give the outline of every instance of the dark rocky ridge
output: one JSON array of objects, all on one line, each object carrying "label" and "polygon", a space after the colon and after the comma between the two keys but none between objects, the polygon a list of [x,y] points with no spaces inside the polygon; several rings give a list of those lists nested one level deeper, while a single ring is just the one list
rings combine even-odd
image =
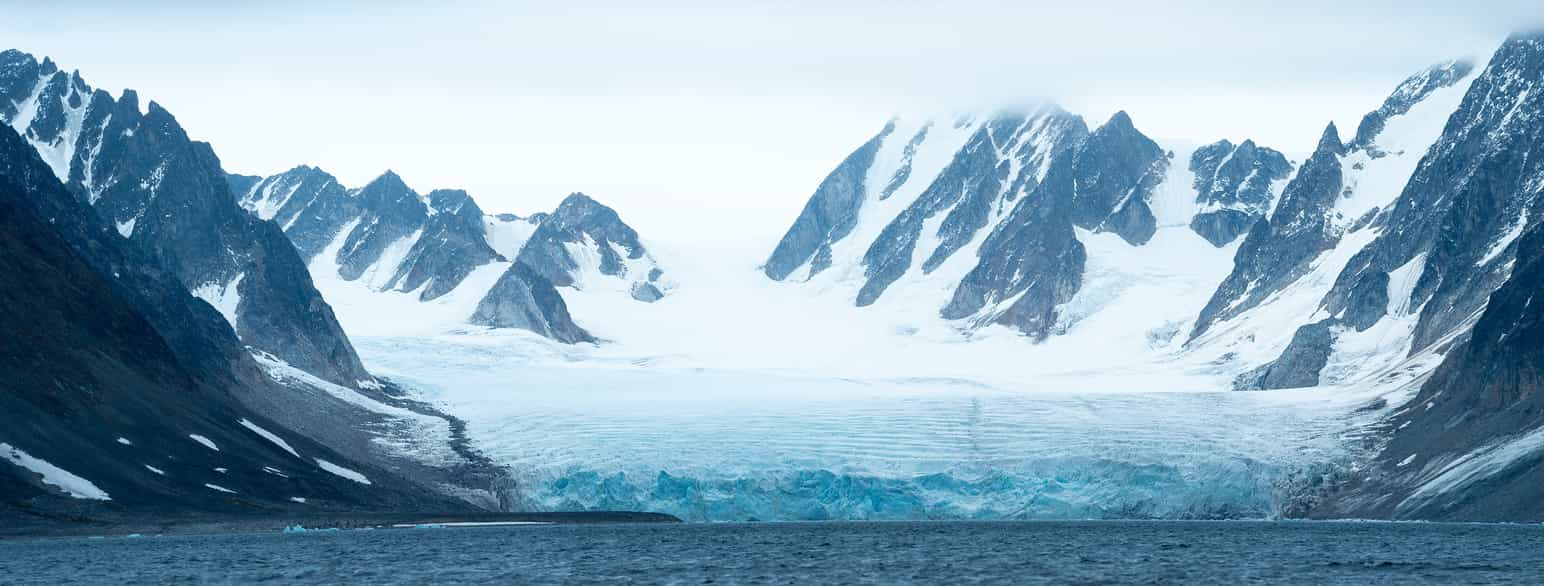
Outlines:
[{"label": "dark rocky ridge", "polygon": [[[1033,168],[1031,162],[1052,157],[1069,143],[1076,144],[1087,132],[1080,119],[1056,108],[1045,108],[1031,114],[1003,113],[986,120],[922,194],[883,229],[863,255],[866,280],[855,301],[858,306],[871,305],[895,281],[911,269],[915,247],[922,236],[923,224],[938,214],[946,214],[936,233],[941,242],[927,257],[920,269],[929,273],[960,248],[985,226],[994,208],[1005,209],[1023,193],[1036,187],[1037,178],[1030,173],[1009,174],[1014,167],[1004,159],[1017,159],[1024,168]],[[1051,136],[1052,152],[1043,152],[1034,138],[1042,133]]]},{"label": "dark rocky ridge", "polygon": [[1419,164],[1396,204],[1380,221],[1385,227],[1379,238],[1349,261],[1324,303],[1333,315],[1355,302],[1354,290],[1360,279],[1395,270],[1421,257],[1423,269],[1409,300],[1395,300],[1421,309],[1410,354],[1421,352],[1457,332],[1484,308],[1486,297],[1506,280],[1515,251],[1505,239],[1520,230],[1537,195],[1544,167],[1531,153],[1544,137],[1539,80],[1544,74],[1544,40],[1535,35],[1511,38],[1500,47],[1484,71],[1473,82],[1458,109],[1450,116],[1441,136]]},{"label": "dark rocky ridge", "polygon": [[[517,256],[517,263],[525,264],[557,287],[570,287],[575,285],[575,273],[580,267],[565,245],[594,243],[600,258],[599,271],[605,275],[622,277],[627,275],[628,268],[625,261],[645,258],[646,252],[635,230],[622,221],[614,210],[581,193],[573,193],[566,197],[554,212],[541,218],[536,231]],[[640,289],[636,288],[631,292],[634,298],[650,301],[658,298],[659,292],[652,283],[658,280],[660,274],[650,273],[640,285],[653,292],[642,295],[653,299],[640,299]]]},{"label": "dark rocky ridge", "polygon": [[[1544,400],[1539,373],[1544,372],[1544,303],[1533,303],[1544,282],[1544,228],[1530,228],[1518,241],[1518,263],[1510,280],[1495,292],[1465,341],[1455,346],[1406,407],[1392,415],[1382,432],[1387,439],[1370,470],[1334,485],[1311,512],[1314,516],[1479,521],[1534,522],[1544,519],[1544,502],[1538,498],[1538,488],[1544,479],[1543,453],[1523,451],[1514,458],[1503,457],[1470,479],[1462,473],[1465,457],[1493,458],[1503,446],[1537,434],[1544,423]],[[1420,491],[1421,487],[1439,479],[1452,481],[1452,490]]]},{"label": "dark rocky ridge", "polygon": [[258,177],[252,182],[249,176],[229,175],[233,188],[245,185],[245,189],[236,190],[241,205],[263,219],[270,219],[279,224],[304,259],[309,263],[331,243],[342,228],[362,213],[362,203],[349,195],[348,191],[331,175],[320,169],[307,166],[300,166],[270,177]]},{"label": "dark rocky ridge", "polygon": [[1072,219],[1077,226],[1090,230],[1116,233],[1133,245],[1145,244],[1156,230],[1156,221],[1148,204],[1153,190],[1166,174],[1169,162],[1164,150],[1135,128],[1129,115],[1121,110],[1088,137],[1076,155],[1073,171],[1072,197]]},{"label": "dark rocky ridge", "polygon": [[866,190],[865,179],[880,144],[895,129],[892,121],[877,135],[855,151],[824,179],[763,267],[764,273],[771,279],[782,280],[788,277],[793,271],[807,262],[811,262],[811,273],[818,273],[830,265],[830,246],[847,235],[854,226]]},{"label": "dark rocky ridge", "polygon": [[524,329],[564,343],[594,342],[595,338],[588,332],[574,323],[561,296],[551,282],[526,263],[515,262],[500,278],[479,303],[469,321],[474,324],[495,327]]},{"label": "dark rocky ridge", "polygon": [[345,237],[337,257],[339,275],[349,280],[355,280],[379,261],[388,247],[417,233],[429,217],[429,209],[422,196],[409,188],[395,172],[388,171],[350,195],[359,202],[362,213],[353,228]]},{"label": "dark rocky ridge", "polygon": [[1073,190],[1073,160],[1064,156],[1053,162],[1044,180],[1015,206],[1010,216],[983,241],[978,262],[957,287],[950,302],[940,313],[945,319],[961,319],[976,314],[989,303],[1019,297],[989,320],[1011,325],[1037,339],[1044,339],[1055,324],[1057,306],[1070,300],[1080,286],[1087,255],[1073,228],[1071,198],[1057,196]]},{"label": "dark rocky ridge", "polygon": [[[191,289],[234,290],[240,301],[230,312],[242,342],[337,383],[352,386],[371,380],[327,305],[314,288],[303,263],[275,225],[252,218],[237,206],[220,164],[209,145],[191,140],[170,113],[154,102],[141,114],[136,93],[127,91],[117,100],[102,91],[91,92],[77,74],[66,75],[47,60],[39,64],[29,55],[14,50],[0,53],[0,79],[8,80],[0,102],[9,105],[12,126],[24,126],[23,133],[71,190],[131,241],[143,248]],[[80,127],[68,127],[72,116],[78,117]]]}]

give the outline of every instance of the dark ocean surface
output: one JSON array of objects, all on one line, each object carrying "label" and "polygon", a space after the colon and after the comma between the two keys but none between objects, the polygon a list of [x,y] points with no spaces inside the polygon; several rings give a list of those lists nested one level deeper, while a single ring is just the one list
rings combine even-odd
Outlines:
[{"label": "dark ocean surface", "polygon": [[176,582],[433,583],[458,582],[541,583],[1045,583],[1324,584],[1499,583],[1544,584],[1544,525],[1262,522],[855,522],[851,523],[633,525],[587,525],[359,530],[330,532],[37,539],[0,542],[0,583],[161,583]]}]

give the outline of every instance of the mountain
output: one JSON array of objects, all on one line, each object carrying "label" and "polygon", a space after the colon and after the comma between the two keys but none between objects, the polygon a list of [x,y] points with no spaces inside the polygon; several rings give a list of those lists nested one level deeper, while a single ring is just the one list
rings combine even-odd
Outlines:
[{"label": "mountain", "polygon": [[1544,425],[1538,403],[1536,374],[1541,360],[1540,315],[1532,300],[1543,278],[1540,190],[1544,185],[1544,164],[1534,154],[1544,143],[1544,105],[1539,94],[1544,65],[1544,33],[1508,38],[1474,81],[1388,215],[1381,235],[1348,263],[1325,302],[1327,310],[1356,304],[1356,283],[1401,277],[1409,283],[1388,300],[1390,306],[1411,307],[1401,330],[1410,354],[1440,355],[1441,363],[1417,393],[1388,419],[1374,465],[1348,483],[1321,512],[1330,515],[1479,520],[1544,519],[1538,498],[1539,442]]},{"label": "mountain", "polygon": [[1083,119],[1050,104],[1032,110],[957,117],[951,121],[893,121],[828,175],[765,264],[763,270],[771,279],[857,285],[854,302],[861,307],[877,304],[883,296],[901,296],[969,332],[1000,323],[1039,341],[1066,329],[1077,319],[1066,310],[1084,286],[1092,240],[1105,249],[1103,233],[1118,237],[1123,249],[1144,247],[1162,233],[1163,244],[1205,236],[1214,248],[1227,245],[1238,226],[1263,215],[1291,166],[1280,153],[1246,141],[1236,147],[1226,140],[1196,151],[1189,159],[1143,135],[1124,111],[1090,132]]},{"label": "mountain", "polygon": [[237,206],[217,157],[208,144],[191,140],[172,115],[154,101],[142,112],[136,92],[127,89],[117,100],[102,90],[92,90],[77,72],[66,74],[50,61],[13,50],[0,53],[0,118],[32,144],[52,171],[82,201],[115,226],[120,236],[142,248],[200,297],[219,310],[245,344],[340,385],[374,385],[328,305],[315,288],[300,258],[276,225],[256,219]]},{"label": "mountain", "polygon": [[[1256,224],[1241,244],[1233,269],[1201,311],[1191,335],[1191,343],[1238,335],[1238,329],[1213,337],[1206,334],[1220,322],[1232,322],[1227,327],[1248,329],[1249,315],[1267,315],[1288,301],[1303,303],[1312,320],[1299,326],[1278,358],[1242,374],[1236,383],[1239,388],[1287,388],[1317,385],[1327,368],[1332,382],[1365,375],[1381,366],[1377,362],[1404,358],[1405,352],[1367,347],[1409,337],[1395,330],[1421,305],[1406,301],[1420,267],[1395,265],[1378,274],[1349,276],[1340,269],[1357,263],[1411,224],[1401,209],[1410,209],[1415,195],[1409,188],[1422,181],[1417,165],[1433,144],[1441,144],[1442,124],[1474,78],[1472,65],[1455,61],[1423,71],[1405,80],[1379,109],[1366,115],[1354,142],[1345,145],[1333,123],[1325,131],[1315,151],[1289,183],[1269,220]],[[1279,328],[1281,323],[1273,319],[1268,327]],[[1374,352],[1383,356],[1368,362]]]},{"label": "mountain", "polygon": [[[433,332],[468,324],[524,329],[564,343],[589,342],[595,339],[574,321],[558,289],[620,289],[630,298],[648,303],[663,297],[662,271],[640,242],[637,234],[610,209],[582,194],[569,195],[554,212],[523,218],[509,214],[487,215],[466,191],[443,189],[421,195],[390,170],[361,188],[348,189],[323,170],[304,165],[269,177],[230,175],[226,179],[237,192],[240,205],[259,218],[273,220],[294,243],[329,300],[339,307],[352,333],[381,333],[383,328],[402,326],[393,332]],[[388,305],[401,319],[393,324],[378,324],[378,312]]]},{"label": "mountain", "polygon": [[1278,189],[1276,184],[1287,179],[1294,167],[1281,153],[1271,149],[1257,146],[1251,139],[1235,145],[1226,139],[1196,149],[1188,162],[1189,171],[1194,174],[1198,203],[1205,205],[1205,210],[1195,214],[1189,227],[1216,247],[1224,246],[1244,234],[1269,212]]},{"label": "mountain", "polygon": [[1544,34],[1508,38],[1483,68],[1461,61],[1438,64],[1406,78],[1347,138],[1331,123],[1301,165],[1250,141],[1220,141],[1192,150],[1156,146],[1121,112],[1090,133],[1080,119],[1057,109],[958,117],[948,124],[891,122],[826,178],[762,268],[767,277],[842,295],[862,309],[904,315],[935,314],[967,339],[1001,325],[1061,349],[1109,347],[1129,337],[1146,338],[1144,365],[1227,379],[1239,390],[1321,387],[1379,389],[1382,397],[1359,406],[1375,421],[1365,432],[1362,458],[1297,494],[1288,511],[1312,516],[1492,520],[1542,518],[1535,487],[1542,421],[1532,393],[1539,354],[1532,297],[1539,275],[1533,253],[1544,239],[1534,227],[1544,170],[1532,151],[1542,140],[1538,79],[1544,79]]},{"label": "mountain", "polygon": [[[239,514],[307,513],[331,510],[465,510],[469,506],[400,478],[376,460],[357,460],[287,428],[282,422],[245,404],[241,396],[291,393],[265,376],[218,310],[188,293],[173,271],[163,270],[150,250],[124,238],[60,182],[33,146],[9,129],[0,129],[0,269],[7,275],[0,283],[0,327],[8,334],[0,338],[0,476],[0,515],[8,524],[60,520],[98,522],[149,512],[159,515],[205,513]],[[331,419],[335,426],[350,419]]]}]

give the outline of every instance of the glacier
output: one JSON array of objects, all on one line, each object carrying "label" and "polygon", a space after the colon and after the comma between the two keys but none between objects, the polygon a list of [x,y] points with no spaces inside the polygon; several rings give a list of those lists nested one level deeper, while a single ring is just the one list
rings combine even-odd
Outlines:
[{"label": "glacier", "polygon": [[570,347],[523,332],[469,329],[435,336],[360,337],[355,344],[372,370],[466,421],[474,446],[513,471],[516,508],[531,510],[644,510],[700,521],[870,519],[1272,518],[1281,516],[1318,475],[1354,466],[1359,432],[1378,416],[1357,408],[1384,395],[1403,393],[1399,384],[1357,389],[1325,388],[1253,393],[1219,391],[1115,390],[1132,384],[1124,375],[1049,374],[1013,388],[963,378],[936,376],[881,378],[815,375],[762,369],[669,365],[665,357],[623,356],[605,345]]},{"label": "glacier", "polygon": [[[915,307],[938,296],[926,282],[903,283],[873,306],[854,311],[848,281],[788,283],[767,280],[753,260],[761,242],[723,243],[710,247],[651,241],[681,285],[656,303],[642,304],[598,287],[563,291],[579,323],[603,341],[595,344],[562,344],[525,331],[482,328],[420,312],[407,319],[375,320],[355,331],[353,343],[371,372],[391,380],[411,395],[465,421],[472,445],[514,474],[512,507],[524,510],[643,510],[698,521],[873,519],[1275,518],[1289,515],[1326,477],[1353,472],[1364,459],[1365,437],[1391,406],[1404,404],[1431,365],[1395,361],[1376,377],[1314,388],[1240,393],[1229,390],[1239,365],[1220,361],[1216,344],[1185,348],[1184,337],[1206,296],[1227,271],[1237,244],[1216,248],[1181,222],[1165,222],[1147,245],[1133,248],[1114,234],[1078,233],[1093,253],[1086,287],[1067,305],[1067,325],[1040,345],[1004,325],[967,330]],[[1281,314],[1278,328],[1289,329],[1306,315]],[[356,319],[349,303],[336,303],[345,325]]]}]

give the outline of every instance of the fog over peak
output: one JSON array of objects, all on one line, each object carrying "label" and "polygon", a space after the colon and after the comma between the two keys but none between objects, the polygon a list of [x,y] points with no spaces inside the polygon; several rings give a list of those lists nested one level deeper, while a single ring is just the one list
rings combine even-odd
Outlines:
[{"label": "fog over peak", "polygon": [[1405,76],[1436,61],[1486,55],[1507,33],[1541,23],[1536,3],[1504,0],[1463,3],[1314,1],[1284,5],[1242,5],[1208,2],[1057,2],[783,3],[715,2],[546,4],[461,3],[431,8],[416,4],[290,3],[230,7],[178,1],[130,7],[106,2],[87,12],[56,5],[16,5],[1,28],[15,47],[80,68],[90,82],[113,92],[130,86],[170,108],[195,137],[212,142],[229,171],[270,175],[303,162],[323,167],[348,185],[363,185],[389,166],[417,188],[465,187],[491,212],[545,210],[574,190],[601,197],[652,234],[728,213],[766,221],[725,231],[775,235],[838,158],[879,130],[890,116],[980,110],[1049,99],[1097,124],[1121,109],[1149,136],[1199,143],[1250,138],[1290,154],[1308,152],[1327,120],[1349,128]]}]

